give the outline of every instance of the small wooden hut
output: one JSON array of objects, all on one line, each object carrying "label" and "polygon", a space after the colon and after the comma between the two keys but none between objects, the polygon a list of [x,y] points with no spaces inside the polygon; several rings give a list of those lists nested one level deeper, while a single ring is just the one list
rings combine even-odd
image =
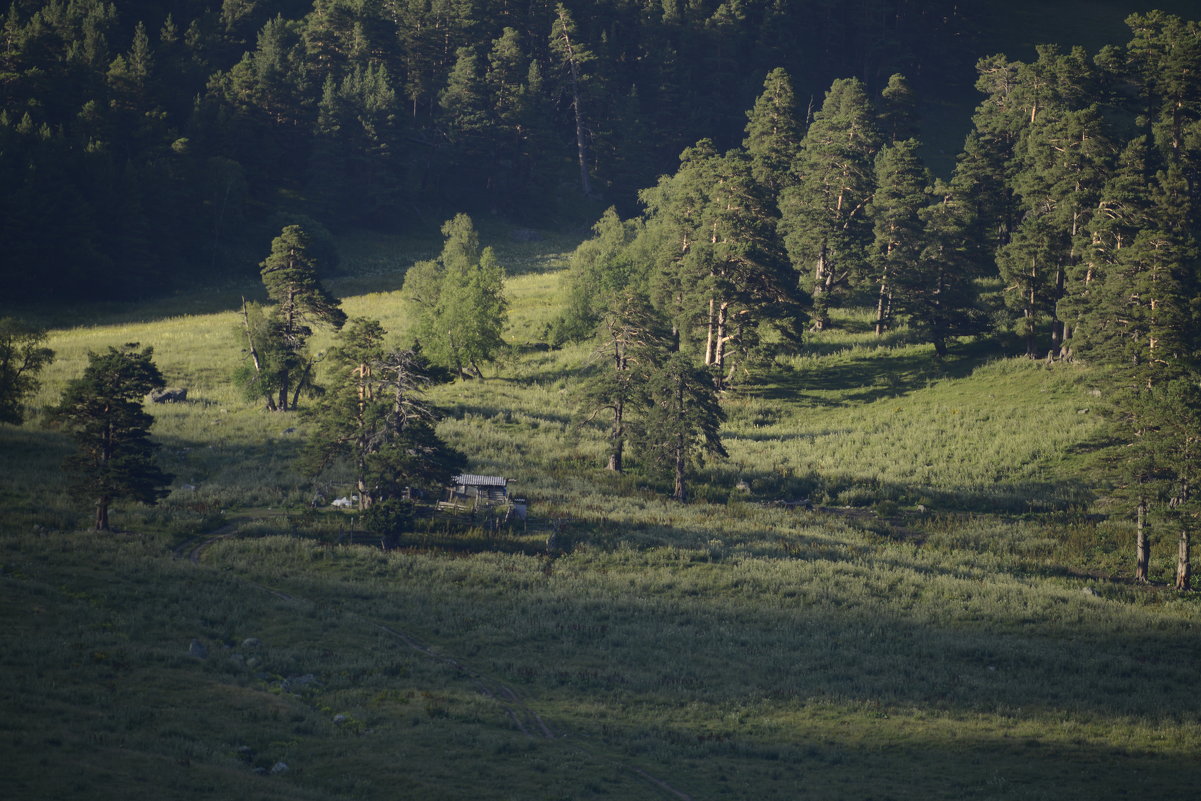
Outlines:
[{"label": "small wooden hut", "polygon": [[508,502],[508,484],[510,480],[504,477],[469,474],[461,474],[453,478],[452,495],[461,498],[472,498],[476,504],[485,503],[491,505],[504,504]]}]

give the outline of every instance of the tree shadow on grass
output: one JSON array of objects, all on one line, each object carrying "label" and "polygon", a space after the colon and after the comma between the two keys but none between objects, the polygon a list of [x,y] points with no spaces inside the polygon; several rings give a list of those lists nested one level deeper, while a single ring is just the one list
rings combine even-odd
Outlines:
[{"label": "tree shadow on grass", "polygon": [[[834,698],[906,708],[923,707],[968,713],[1002,710],[1066,710],[1089,716],[1173,718],[1192,704],[1189,668],[1201,654],[1201,644],[1186,635],[1187,624],[1179,620],[1154,629],[1115,623],[1104,600],[1058,587],[1022,590],[1010,582],[991,596],[979,576],[926,564],[874,558],[868,553],[802,547],[795,559],[834,563],[765,571],[742,550],[726,544],[732,555],[721,571],[712,566],[722,559],[698,547],[693,554],[647,550],[645,563],[614,562],[614,587],[628,581],[630,591],[611,596],[604,609],[610,633],[593,644],[561,643],[562,648],[579,648],[573,659],[599,660],[625,676],[623,693],[672,703],[705,691],[734,704],[755,699]],[[541,640],[536,622],[525,646],[534,650],[541,664],[553,664],[560,658],[553,640]],[[564,598],[555,611],[565,619],[586,620],[596,613]],[[1014,593],[1029,592],[1024,601],[1009,597]]]},{"label": "tree shadow on grass", "polygon": [[487,405],[472,403],[459,402],[448,408],[452,416],[460,420],[470,416],[496,422],[502,424],[520,424],[523,420],[530,419],[550,425],[570,425],[573,421],[572,416],[565,412],[544,411],[536,412],[524,409],[514,409],[497,405]]},{"label": "tree shadow on grass", "polygon": [[[886,398],[899,397],[925,387],[931,382],[946,378],[966,378],[979,367],[996,357],[995,350],[985,342],[975,342],[955,347],[951,357],[939,361],[931,351],[921,350],[899,353],[894,349],[873,350],[833,364],[822,363],[811,368],[774,371],[759,381],[749,384],[742,391],[751,396],[771,400],[799,400],[812,405],[829,406],[843,406],[869,403]],[[871,384],[864,385],[864,376],[875,376]]]}]

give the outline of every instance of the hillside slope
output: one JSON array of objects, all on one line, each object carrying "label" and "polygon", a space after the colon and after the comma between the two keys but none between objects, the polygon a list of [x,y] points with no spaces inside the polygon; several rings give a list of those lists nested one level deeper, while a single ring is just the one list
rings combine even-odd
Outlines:
[{"label": "hillside slope", "polygon": [[[667,502],[658,479],[637,471],[618,477],[602,472],[602,430],[574,422],[572,391],[590,350],[534,348],[556,304],[566,241],[500,246],[511,273],[513,355],[484,379],[439,387],[434,396],[451,412],[439,431],[469,455],[473,471],[511,475],[531,501],[532,521],[523,531],[415,531],[392,553],[364,541],[351,514],[305,511],[316,489],[291,464],[306,429],[302,418],[263,413],[240,399],[227,380],[239,357],[235,311],[165,317],[149,307],[134,321],[54,330],[51,344],[60,352],[36,404],[50,404],[89,350],[132,340],[152,345],[169,383],[189,386],[189,403],[154,408],[166,467],[178,476],[172,494],[156,509],[121,507],[113,515],[122,533],[102,536],[78,530],[87,513],[65,495],[57,466],[67,447],[61,434],[34,422],[0,429],[0,626],[7,646],[0,658],[0,796],[7,798],[562,798],[913,799],[1186,796],[1201,779],[1201,731],[1193,708],[1198,601],[1156,586],[1139,588],[1123,580],[1128,524],[1086,513],[1104,488],[1088,476],[1103,399],[1085,367],[998,358],[988,345],[961,344],[944,366],[901,333],[879,342],[853,314],[757,382],[727,395],[729,460],[703,469],[693,504]],[[396,272],[363,258],[336,287],[349,313],[377,315],[394,332],[406,327]],[[559,520],[559,548],[546,548],[546,524]],[[815,510],[772,505],[807,497]]]}]

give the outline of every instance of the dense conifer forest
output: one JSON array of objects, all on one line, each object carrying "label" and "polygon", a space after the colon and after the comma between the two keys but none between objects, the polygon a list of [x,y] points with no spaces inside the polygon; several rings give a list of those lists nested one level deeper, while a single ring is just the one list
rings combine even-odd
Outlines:
[{"label": "dense conifer forest", "polygon": [[[0,53],[0,174],[3,178],[2,279],[10,297],[36,298],[143,296],[221,276],[246,275],[263,244],[288,223],[307,222],[317,232],[364,225],[392,231],[429,227],[461,210],[543,225],[589,225],[608,204],[627,214],[637,211],[636,192],[674,170],[679,153],[704,138],[722,151],[741,142],[746,116],[770,71],[782,68],[792,82],[797,123],[806,127],[834,79],[857,77],[873,97],[903,74],[919,105],[946,119],[941,107],[958,102],[954,131],[965,131],[975,67],[998,16],[985,2],[863,0],[854,3],[741,1],[553,3],[481,0],[138,2],[13,0],[5,16]],[[962,144],[935,127],[940,167]],[[1120,92],[1102,104],[1133,99]]]}]

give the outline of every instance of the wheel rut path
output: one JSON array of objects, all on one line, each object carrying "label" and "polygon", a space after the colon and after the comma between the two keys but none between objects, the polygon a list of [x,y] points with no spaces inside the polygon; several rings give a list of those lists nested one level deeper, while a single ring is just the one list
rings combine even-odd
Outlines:
[{"label": "wheel rut path", "polygon": [[[582,737],[568,734],[562,727],[553,727],[528,705],[522,696],[509,685],[472,668],[461,659],[446,654],[406,632],[377,621],[367,620],[370,625],[394,639],[401,644],[426,658],[439,663],[468,679],[480,694],[498,703],[515,728],[527,737],[550,740],[571,737],[580,749],[595,759],[612,763],[621,770],[645,782],[658,791],[655,795],[664,795],[683,801],[697,801],[694,797],[684,792],[640,767],[600,753]],[[184,542],[172,551],[177,558],[185,558],[199,568],[204,552],[214,544],[235,536],[241,524],[264,517],[260,516],[240,516],[228,520],[218,528]],[[297,597],[274,588],[243,578],[249,584],[283,601],[296,601]]]}]

